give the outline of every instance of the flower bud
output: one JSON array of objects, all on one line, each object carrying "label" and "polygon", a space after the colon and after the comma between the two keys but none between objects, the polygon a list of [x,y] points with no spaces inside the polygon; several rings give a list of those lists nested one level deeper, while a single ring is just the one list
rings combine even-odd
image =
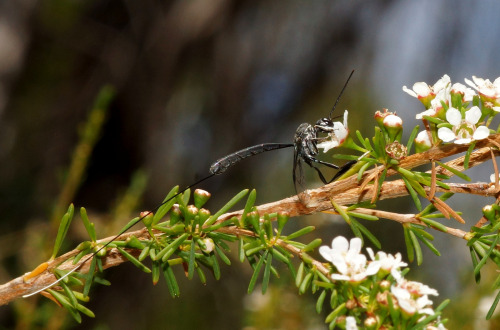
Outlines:
[{"label": "flower bud", "polygon": [[496,212],[493,206],[491,205],[485,205],[482,209],[483,215],[491,222],[493,222],[497,220]]},{"label": "flower bud", "polygon": [[198,215],[199,210],[196,206],[192,205],[188,205],[186,209],[186,213],[185,215],[187,223],[188,223],[197,215]]},{"label": "flower bud", "polygon": [[201,250],[206,253],[210,253],[214,250],[215,246],[213,239],[207,237],[207,238],[202,239],[201,242],[203,243],[204,247],[200,245]]},{"label": "flower bud", "polygon": [[170,224],[171,226],[175,224],[180,221],[181,221],[182,217],[182,212],[181,214],[180,208],[178,204],[174,204],[171,209],[170,212]]},{"label": "flower bud", "polygon": [[429,138],[429,135],[427,131],[422,131],[418,133],[418,134],[414,141],[415,141],[415,149],[416,153],[420,153],[429,150],[432,146],[432,144]]},{"label": "flower bud", "polygon": [[143,211],[140,213],[140,217],[141,217],[143,222],[146,227],[150,227],[153,221],[154,215],[151,211]]},{"label": "flower bud", "polygon": [[92,244],[91,243],[90,241],[83,241],[85,242],[81,242],[76,248],[76,249],[81,251],[86,249],[90,248]]},{"label": "flower bud", "polygon": [[97,254],[97,256],[102,258],[102,257],[106,256],[107,252],[107,248],[103,248],[103,245],[101,244],[97,244],[93,249],[95,254],[96,252]]},{"label": "flower bud", "polygon": [[375,329],[378,323],[376,317],[371,316],[367,318],[366,318],[364,322],[365,327],[368,329]]},{"label": "flower bud", "polygon": [[196,189],[194,192],[194,204],[197,208],[201,208],[209,199],[211,196],[212,195],[208,192],[204,190],[200,189]]},{"label": "flower bud", "polygon": [[204,208],[200,208],[198,212],[199,219],[199,223],[202,224],[209,218],[211,214],[210,211]]},{"label": "flower bud", "polygon": [[387,131],[391,142],[394,141],[399,141],[401,138],[402,133],[403,129],[402,125],[403,123],[402,119],[398,116],[394,114],[390,114],[386,116],[385,116],[383,120],[383,125]]},{"label": "flower bud", "polygon": [[386,116],[393,115],[393,113],[388,111],[389,110],[385,108],[381,111],[377,110],[374,116],[374,117],[376,121],[380,127],[383,127],[383,122]]}]

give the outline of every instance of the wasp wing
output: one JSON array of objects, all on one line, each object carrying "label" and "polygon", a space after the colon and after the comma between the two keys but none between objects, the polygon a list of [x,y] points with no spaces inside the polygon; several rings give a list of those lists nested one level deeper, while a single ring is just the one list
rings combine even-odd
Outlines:
[{"label": "wasp wing", "polygon": [[298,197],[302,204],[307,205],[308,197],[306,190],[306,185],[304,177],[303,168],[303,160],[296,149],[294,153],[293,176],[293,180],[296,193]]}]

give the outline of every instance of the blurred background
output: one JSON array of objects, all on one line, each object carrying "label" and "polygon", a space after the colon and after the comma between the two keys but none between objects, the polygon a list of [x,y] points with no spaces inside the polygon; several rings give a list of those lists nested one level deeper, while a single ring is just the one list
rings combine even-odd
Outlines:
[{"label": "blurred background", "polygon": [[[298,124],[313,121],[328,114],[351,70],[356,71],[335,112],[337,116],[349,108],[349,129],[372,137],[375,111],[384,108],[397,112],[405,122],[406,137],[417,123],[414,115],[424,109],[420,103],[400,89],[422,80],[432,85],[446,73],[457,83],[474,75],[493,80],[500,75],[500,55],[499,1],[475,1],[473,6],[466,0],[420,1],[266,1],[196,0],[186,1],[76,0],[0,1],[0,280],[1,284],[28,271],[49,257],[61,214],[70,202],[86,207],[100,237],[113,235],[141,210],[152,209],[174,185],[185,186],[208,174],[209,165],[221,156],[251,145],[269,142],[291,143]],[[150,277],[128,264],[105,272],[113,286],[94,288],[88,307],[96,313],[95,320],[85,317],[80,327],[66,312],[40,296],[0,307],[1,328],[69,328],[102,329],[132,328],[205,329],[324,329],[324,316],[314,313],[314,296],[299,297],[285,269],[265,296],[258,294],[246,295],[251,268],[233,258],[232,267],[223,267],[221,281],[209,278],[207,287],[178,276],[182,297],[172,300],[163,281],[153,288]],[[436,305],[446,298],[455,299],[446,316],[454,318],[449,328],[483,328],[491,288],[486,275],[481,286],[475,285],[467,246],[460,240],[436,234],[436,244],[443,257],[425,251],[423,266],[412,265],[410,279],[422,281],[439,290],[440,296],[434,299]],[[214,195],[207,207],[214,211],[243,188],[257,188],[259,205],[293,195],[292,170],[293,150],[285,149],[253,157],[201,185]],[[352,236],[350,230],[335,217],[320,215],[292,219],[291,227],[312,223],[321,229],[307,239],[320,235],[327,244],[337,235]],[[402,227],[384,220],[366,225],[378,235],[385,251],[405,254]],[[468,223],[460,228],[467,230],[481,217],[480,208],[486,201],[468,196],[454,198]],[[64,249],[69,250],[86,237],[79,218],[74,220]],[[88,120],[96,99],[103,87],[108,85],[105,111]],[[469,171],[475,181],[490,181],[491,163]],[[415,212],[409,201],[403,198],[392,211]],[[91,135],[82,139],[87,124]],[[79,144],[82,154],[74,155]]]}]

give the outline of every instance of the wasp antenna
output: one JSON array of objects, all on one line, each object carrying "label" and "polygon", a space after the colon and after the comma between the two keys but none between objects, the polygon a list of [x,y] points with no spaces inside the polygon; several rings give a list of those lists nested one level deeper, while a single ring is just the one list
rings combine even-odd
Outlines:
[{"label": "wasp antenna", "polygon": [[341,97],[349,82],[355,70],[352,70],[340,93],[336,100],[335,104],[334,105],[329,114],[329,118],[332,119],[332,117],[331,117]]}]

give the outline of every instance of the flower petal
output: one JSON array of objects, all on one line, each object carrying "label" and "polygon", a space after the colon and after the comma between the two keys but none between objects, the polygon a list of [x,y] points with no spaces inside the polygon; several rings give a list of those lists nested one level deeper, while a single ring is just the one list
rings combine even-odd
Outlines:
[{"label": "flower petal", "polygon": [[349,248],[349,243],[345,237],[341,236],[337,236],[337,237],[333,239],[332,244],[332,249],[333,249],[339,252],[347,252]]},{"label": "flower petal", "polygon": [[449,85],[451,81],[449,76],[446,73],[445,75],[435,83],[433,87],[434,93],[436,93],[443,89]]},{"label": "flower petal", "polygon": [[473,88],[477,90],[477,87],[475,83],[474,83],[470,80],[466,78],[464,79],[466,83],[467,84]]},{"label": "flower petal", "polygon": [[450,142],[457,138],[456,137],[455,133],[450,129],[446,127],[442,127],[438,129],[438,138],[445,142]]},{"label": "flower petal", "polygon": [[489,129],[485,126],[479,126],[475,131],[473,135],[473,139],[476,140],[480,140],[484,139],[488,137],[490,133]]},{"label": "flower petal", "polygon": [[409,89],[405,86],[402,87],[404,88],[402,88],[404,92],[408,93],[409,95],[414,97],[417,98],[418,98],[418,95],[413,91]]},{"label": "flower petal", "polygon": [[355,237],[350,240],[350,245],[349,252],[354,252],[358,255],[361,251],[362,245],[362,241],[359,237]]},{"label": "flower petal", "polygon": [[327,246],[322,246],[319,248],[319,252],[322,257],[326,260],[331,262],[333,258],[332,255],[332,249]]},{"label": "flower petal", "polygon": [[434,117],[436,114],[436,109],[435,111],[434,107],[416,115],[416,119],[423,119],[423,116],[427,116]]},{"label": "flower petal", "polygon": [[446,118],[448,122],[454,126],[456,126],[460,124],[462,120],[462,116],[459,110],[455,109],[457,108],[450,107],[446,113]]},{"label": "flower petal", "polygon": [[458,139],[453,142],[456,144],[460,144],[458,145],[464,144],[468,144],[473,141],[472,140],[471,138],[465,138],[461,139]]},{"label": "flower petal", "polygon": [[366,269],[365,274],[368,275],[373,275],[377,273],[381,267],[381,262],[377,261],[374,261],[370,263]]},{"label": "flower petal", "polygon": [[481,116],[481,111],[478,106],[474,106],[465,112],[465,118],[467,123],[474,124],[475,126],[479,120]]},{"label": "flower petal", "polygon": [[413,89],[419,97],[424,97],[428,96],[431,92],[431,90],[428,85],[424,82],[418,82],[413,85]]}]

